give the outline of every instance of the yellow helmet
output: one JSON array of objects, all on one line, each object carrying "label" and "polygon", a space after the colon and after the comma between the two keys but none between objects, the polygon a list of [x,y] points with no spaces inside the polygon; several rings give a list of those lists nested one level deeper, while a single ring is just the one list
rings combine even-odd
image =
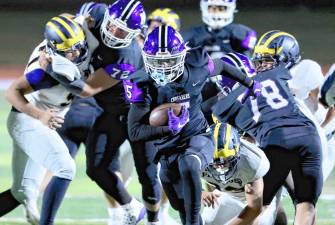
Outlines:
[{"label": "yellow helmet", "polygon": [[228,124],[222,123],[215,119],[215,123],[212,127],[213,137],[214,135],[215,148],[213,158],[213,163],[210,163],[208,167],[205,170],[206,176],[210,177],[214,179],[219,182],[226,182],[234,174],[237,163],[240,157],[239,153],[240,145],[240,140],[239,135],[237,129]]},{"label": "yellow helmet", "polygon": [[253,59],[257,72],[261,72],[272,68],[282,63],[289,69],[301,59],[299,45],[294,36],[286,32],[281,31],[277,30],[274,30],[264,33],[258,41],[254,49]]},{"label": "yellow helmet", "polygon": [[66,51],[75,50],[80,50],[80,60],[83,60],[83,57],[86,57],[88,47],[86,42],[86,38],[82,27],[69,17],[62,15],[53,17],[53,18],[46,23],[45,28],[44,35],[47,42],[47,47],[55,53],[63,55]]},{"label": "yellow helmet", "polygon": [[181,26],[180,19],[179,15],[176,12],[169,8],[156,8],[148,17],[148,26],[149,26],[151,21],[157,21],[163,24],[170,26],[176,30],[179,31]]}]

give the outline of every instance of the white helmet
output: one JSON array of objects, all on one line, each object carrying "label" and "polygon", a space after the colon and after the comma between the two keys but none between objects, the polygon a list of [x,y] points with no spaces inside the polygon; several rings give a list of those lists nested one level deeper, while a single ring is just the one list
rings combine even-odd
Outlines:
[{"label": "white helmet", "polygon": [[[236,0],[201,0],[200,5],[201,10],[202,14],[202,18],[203,22],[213,29],[219,29],[233,22],[233,19],[236,8]],[[220,12],[212,13],[214,12],[209,12],[209,7],[211,6],[215,6],[224,7],[224,11]]]}]

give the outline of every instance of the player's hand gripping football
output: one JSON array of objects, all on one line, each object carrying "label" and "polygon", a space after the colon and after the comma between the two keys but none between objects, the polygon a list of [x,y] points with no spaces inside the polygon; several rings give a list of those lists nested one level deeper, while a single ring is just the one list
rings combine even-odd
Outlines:
[{"label": "player's hand gripping football", "polygon": [[189,121],[189,113],[188,109],[184,106],[182,106],[181,113],[181,114],[179,117],[175,115],[172,108],[169,108],[168,113],[168,124],[169,128],[173,134],[174,135],[178,134],[182,129]]},{"label": "player's hand gripping football", "polygon": [[42,68],[45,72],[46,71],[48,66],[51,62],[52,60],[49,54],[46,53],[45,50],[41,50],[43,51],[40,51],[39,57],[38,61],[39,59],[39,63],[41,67],[41,70]]},{"label": "player's hand gripping football", "polygon": [[43,124],[47,126],[51,129],[56,130],[56,129],[61,127],[64,122],[64,119],[61,117],[57,115],[57,110],[55,109],[49,109],[45,111],[39,116],[39,119]]},{"label": "player's hand gripping football", "polygon": [[246,101],[248,97],[252,97],[253,99],[259,97],[261,95],[262,85],[261,83],[255,80],[253,80],[253,85],[252,83],[251,87],[247,88],[243,95],[241,102],[242,104]]}]

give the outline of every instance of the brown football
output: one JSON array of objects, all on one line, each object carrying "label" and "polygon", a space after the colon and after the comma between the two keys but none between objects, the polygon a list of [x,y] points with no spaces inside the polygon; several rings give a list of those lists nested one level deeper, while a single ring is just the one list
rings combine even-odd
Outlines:
[{"label": "brown football", "polygon": [[166,103],[161,105],[160,105],[153,109],[150,114],[149,121],[150,125],[153,126],[164,126],[168,125],[168,109],[171,108],[172,108],[175,115],[179,115],[181,110],[181,105],[177,103]]}]

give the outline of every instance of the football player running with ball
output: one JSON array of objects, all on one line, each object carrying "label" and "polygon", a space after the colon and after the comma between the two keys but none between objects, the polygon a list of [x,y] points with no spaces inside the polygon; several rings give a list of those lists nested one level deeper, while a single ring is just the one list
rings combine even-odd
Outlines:
[{"label": "football player running with ball", "polygon": [[[201,99],[201,90],[208,77],[226,71],[229,76],[247,86],[248,90],[245,96],[258,94],[261,86],[232,66],[220,60],[212,60],[202,48],[193,49],[188,51],[185,43],[179,33],[169,26],[163,25],[156,28],[147,36],[142,53],[146,71],[142,70],[136,72],[130,77],[133,84],[129,89],[134,91],[129,94],[139,96],[139,101],[131,105],[128,117],[128,132],[132,141],[145,141],[154,140],[158,150],[155,159],[161,163],[160,179],[173,208],[179,212],[183,224],[194,225],[203,224],[200,216],[201,200],[201,170],[205,168],[212,159],[214,147],[211,133],[206,120],[200,109]],[[175,115],[171,109],[168,112],[168,125],[155,127],[148,124],[148,116],[151,110],[164,103],[178,103],[182,105],[181,115]]]}]

